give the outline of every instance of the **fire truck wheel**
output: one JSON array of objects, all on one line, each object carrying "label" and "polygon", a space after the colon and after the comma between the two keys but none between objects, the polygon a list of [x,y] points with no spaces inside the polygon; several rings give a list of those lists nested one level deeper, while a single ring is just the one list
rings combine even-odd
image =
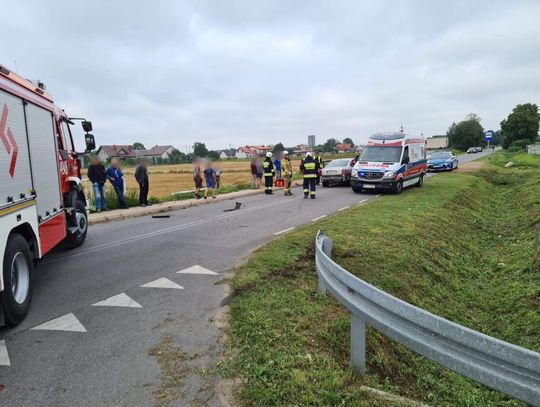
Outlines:
[{"label": "fire truck wheel", "polygon": [[401,193],[403,190],[403,183],[401,180],[397,182],[394,188],[394,193],[397,194],[401,194]]},{"label": "fire truck wheel", "polygon": [[88,218],[86,210],[84,203],[79,199],[76,204],[76,224],[77,230],[68,237],[67,245],[69,249],[73,249],[78,247],[82,245],[86,238],[88,227]]},{"label": "fire truck wheel", "polygon": [[3,275],[4,289],[2,299],[5,314],[6,324],[13,326],[19,324],[25,317],[29,310],[32,296],[33,274],[33,263],[28,244],[24,237],[19,234],[12,234],[8,240],[4,257],[3,270]]}]

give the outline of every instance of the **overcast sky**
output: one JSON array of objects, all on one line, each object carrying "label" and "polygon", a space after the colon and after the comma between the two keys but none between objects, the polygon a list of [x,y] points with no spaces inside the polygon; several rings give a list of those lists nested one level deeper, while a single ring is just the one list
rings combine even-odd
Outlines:
[{"label": "overcast sky", "polygon": [[72,116],[83,116],[93,121],[97,144],[129,144],[139,140],[147,146],[170,143],[183,150],[197,140],[212,148],[282,142],[287,146],[307,142],[307,134],[316,134],[318,143],[330,138],[350,137],[359,144],[376,131],[398,130],[402,123],[406,131],[428,135],[445,133],[451,122],[463,119],[470,111],[479,114],[485,127],[495,130],[517,103],[540,102],[540,1],[354,1],[284,1],[242,0],[144,1],[0,0],[2,15],[0,26],[0,62],[28,79],[42,79],[58,104]]}]

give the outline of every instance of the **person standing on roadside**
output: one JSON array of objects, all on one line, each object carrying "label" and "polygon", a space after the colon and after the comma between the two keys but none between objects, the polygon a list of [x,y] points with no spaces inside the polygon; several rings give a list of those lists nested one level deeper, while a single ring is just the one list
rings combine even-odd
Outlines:
[{"label": "person standing on roadside", "polygon": [[262,164],[264,172],[265,186],[265,194],[273,194],[273,180],[275,173],[274,166],[272,160],[272,153],[267,151],[265,160]]},{"label": "person standing on roadside", "polygon": [[273,163],[275,168],[276,178],[278,181],[282,180],[282,162],[280,158],[280,156],[276,155],[276,157]]},{"label": "person standing on roadside", "polygon": [[147,159],[141,159],[140,163],[137,167],[135,173],[135,178],[138,184],[140,189],[139,196],[139,203],[141,207],[144,207],[152,205],[147,201],[149,189],[149,180],[147,164]]},{"label": "person standing on roadside", "polygon": [[258,187],[258,179],[257,174],[258,172],[256,158],[252,158],[250,165],[251,174],[252,178],[252,189],[257,189]]},{"label": "person standing on roadside", "polygon": [[318,162],[312,156],[312,152],[307,152],[305,158],[302,162],[300,166],[303,176],[303,185],[304,199],[307,199],[310,195],[311,199],[315,199],[316,191],[316,180],[319,173],[320,167]]},{"label": "person standing on roadside", "polygon": [[195,185],[195,192],[194,197],[197,199],[201,199],[200,190],[202,186],[202,180],[200,164],[200,160],[201,159],[197,158],[193,161],[193,178]]},{"label": "person standing on roadside", "polygon": [[216,186],[216,191],[220,189],[221,183],[221,174],[222,172],[220,167],[219,166],[214,169],[215,170]]},{"label": "person standing on roadside", "polygon": [[207,198],[209,191],[212,198],[216,198],[215,193],[216,183],[217,185],[216,178],[216,173],[214,169],[212,168],[212,164],[210,160],[208,160],[205,167],[204,173],[206,184],[205,194],[204,199],[208,199]]},{"label": "person standing on roadside", "polygon": [[293,169],[291,161],[289,155],[288,151],[284,151],[283,154],[284,154],[284,158],[282,163],[283,165],[283,169],[282,169],[285,182],[284,195],[287,196],[292,196],[292,183]]},{"label": "person standing on roadside", "polygon": [[118,158],[113,158],[111,161],[111,167],[108,168],[106,173],[108,179],[111,183],[117,195],[120,208],[123,209],[128,209],[127,205],[125,201],[124,190],[124,176],[119,164]]},{"label": "person standing on roadside", "polygon": [[264,174],[264,170],[262,162],[260,157],[258,157],[256,158],[257,176],[257,183],[258,187],[256,188],[260,188],[262,185],[262,178]]},{"label": "person standing on roadside", "polygon": [[317,173],[316,181],[316,185],[319,185],[320,183],[320,172],[324,166],[323,160],[319,152],[316,152],[315,157],[312,159],[318,163],[319,169]]},{"label": "person standing on roadside", "polygon": [[107,206],[105,194],[105,184],[107,179],[106,170],[99,157],[97,155],[91,158],[91,164],[88,169],[88,177],[92,185],[94,197],[96,212],[99,213],[103,210],[104,211],[108,211]]}]

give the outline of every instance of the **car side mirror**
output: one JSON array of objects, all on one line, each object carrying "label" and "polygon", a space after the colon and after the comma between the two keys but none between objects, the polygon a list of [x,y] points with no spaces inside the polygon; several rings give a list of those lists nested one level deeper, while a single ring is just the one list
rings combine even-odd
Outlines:
[{"label": "car side mirror", "polygon": [[95,139],[93,135],[89,133],[88,132],[85,136],[86,150],[87,152],[91,151],[95,149]]},{"label": "car side mirror", "polygon": [[82,121],[82,126],[84,131],[88,133],[89,131],[90,133],[93,129],[92,122],[90,121]]}]

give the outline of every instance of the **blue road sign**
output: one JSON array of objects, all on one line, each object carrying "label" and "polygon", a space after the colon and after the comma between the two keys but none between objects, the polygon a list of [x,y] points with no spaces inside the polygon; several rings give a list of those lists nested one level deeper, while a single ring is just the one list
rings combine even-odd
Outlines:
[{"label": "blue road sign", "polygon": [[494,132],[492,130],[488,130],[484,132],[484,141],[488,142],[491,141],[494,135]]}]

